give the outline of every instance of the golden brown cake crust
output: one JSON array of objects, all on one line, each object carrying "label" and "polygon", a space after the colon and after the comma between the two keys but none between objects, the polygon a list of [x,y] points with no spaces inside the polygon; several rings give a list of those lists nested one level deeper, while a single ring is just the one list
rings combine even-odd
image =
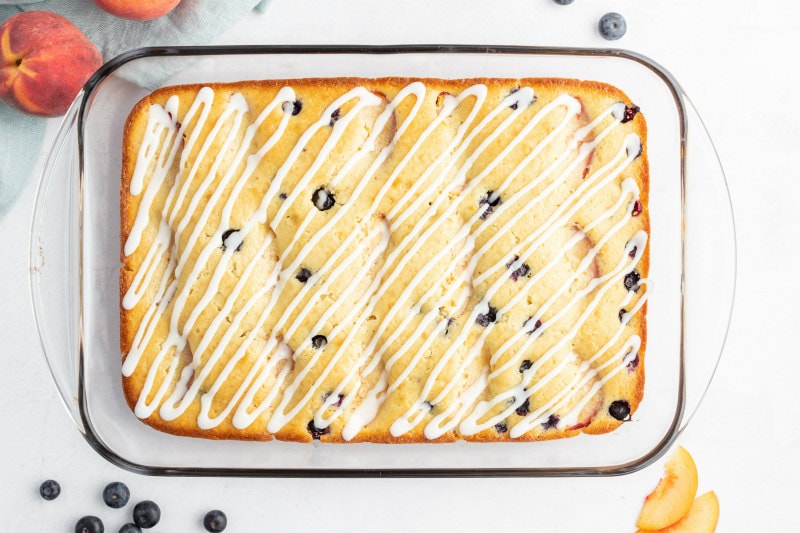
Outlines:
[{"label": "golden brown cake crust", "polygon": [[145,97],[132,110],[125,125],[122,150],[120,303],[124,393],[130,408],[146,423],[167,433],[216,439],[370,442],[532,441],[610,432],[632,416],[644,395],[649,222],[646,126],[642,113],[621,90],[600,82],[553,78],[520,79],[338,78],[254,81],[164,87]]}]

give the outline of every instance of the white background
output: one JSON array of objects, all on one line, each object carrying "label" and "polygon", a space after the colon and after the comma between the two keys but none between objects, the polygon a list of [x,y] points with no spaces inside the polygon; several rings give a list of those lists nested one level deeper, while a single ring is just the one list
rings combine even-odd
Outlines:
[{"label": "white background", "polygon": [[[795,390],[800,362],[789,335],[798,329],[796,305],[800,298],[795,272],[798,255],[798,148],[800,143],[797,96],[800,85],[800,8],[791,0],[760,2],[737,0],[576,0],[571,6],[558,6],[550,0],[481,1],[471,0],[380,2],[373,0],[274,0],[265,15],[251,15],[216,40],[221,44],[357,44],[456,43],[607,47],[596,31],[596,22],[605,11],[620,11],[628,21],[628,33],[614,45],[646,55],[673,73],[701,113],[727,174],[737,223],[739,254],[737,296],[728,343],[705,402],[678,441],[694,455],[700,474],[700,491],[715,490],[721,503],[720,532],[791,530],[796,527],[800,465],[800,421]],[[0,262],[1,324],[0,351],[0,522],[4,531],[70,531],[81,514],[98,514],[106,521],[106,531],[116,532],[131,511],[106,509],[99,494],[107,481],[122,480],[130,486],[136,500],[148,498],[160,503],[164,517],[154,532],[202,532],[202,514],[215,507],[227,511],[230,531],[510,531],[609,532],[632,531],[642,500],[661,476],[663,461],[630,475],[609,478],[547,479],[315,479],[157,478],[128,473],[106,462],[87,445],[61,406],[40,350],[29,300],[27,254],[35,185],[32,179],[14,208],[0,222],[3,250]],[[48,477],[61,481],[63,495],[51,503],[38,498],[38,484]],[[44,147],[51,145],[59,121],[53,120]]]}]

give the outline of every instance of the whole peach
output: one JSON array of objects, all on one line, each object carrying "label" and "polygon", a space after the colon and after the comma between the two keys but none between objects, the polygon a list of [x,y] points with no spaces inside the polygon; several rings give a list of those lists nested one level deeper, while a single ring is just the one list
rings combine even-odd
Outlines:
[{"label": "whole peach", "polygon": [[181,0],[141,0],[137,1],[123,0],[93,0],[103,10],[117,17],[137,21],[145,21],[155,19],[167,14],[174,9]]},{"label": "whole peach", "polygon": [[98,49],[80,30],[64,17],[48,11],[29,11],[16,14],[0,24],[0,99],[10,106],[29,114],[48,117],[63,115],[90,76],[102,65],[102,58]]}]

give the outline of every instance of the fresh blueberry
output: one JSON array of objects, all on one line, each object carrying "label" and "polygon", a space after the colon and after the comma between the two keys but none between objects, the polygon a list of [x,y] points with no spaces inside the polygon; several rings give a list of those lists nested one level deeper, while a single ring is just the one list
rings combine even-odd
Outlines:
[{"label": "fresh blueberry", "polygon": [[84,516],[77,521],[74,529],[75,533],[104,533],[104,524],[97,516]]},{"label": "fresh blueberry", "polygon": [[532,367],[532,361],[527,359],[520,364],[519,371],[521,373],[523,373]]},{"label": "fresh blueberry", "polygon": [[327,338],[323,335],[315,335],[311,340],[312,346],[317,349],[323,348],[327,343]]},{"label": "fresh blueberry", "polygon": [[118,533],[142,533],[142,529],[140,527],[133,523],[126,523],[120,528]]},{"label": "fresh blueberry", "polygon": [[144,501],[137,503],[133,510],[133,520],[136,525],[144,529],[148,529],[153,527],[160,521],[161,513],[159,506],[155,502],[148,500],[144,500]]},{"label": "fresh blueberry", "polygon": [[503,434],[501,433],[505,433],[508,431],[508,427],[507,423],[504,421],[496,424],[494,427],[497,432],[498,433]]},{"label": "fresh blueberry", "polygon": [[313,419],[308,422],[307,429],[311,435],[314,440],[319,440],[321,436],[326,435],[330,433],[330,426],[321,429],[316,427]]},{"label": "fresh blueberry", "polygon": [[312,275],[312,272],[308,269],[304,267],[299,270],[295,277],[299,282],[305,283],[309,280]]},{"label": "fresh blueberry", "polygon": [[312,201],[316,208],[321,211],[325,211],[333,207],[335,203],[335,198],[332,192],[323,187],[316,189],[312,195]]},{"label": "fresh blueberry", "polygon": [[630,291],[638,292],[639,288],[639,283],[641,276],[639,272],[635,269],[625,275],[624,280],[624,285],[627,290]]},{"label": "fresh blueberry", "polygon": [[530,411],[530,398],[526,398],[524,402],[521,405],[517,407],[515,411],[517,415],[523,417],[528,415]]},{"label": "fresh blueberry", "polygon": [[[222,241],[221,247],[223,251],[227,250],[228,246],[234,243],[227,240],[239,231],[239,229],[229,229],[224,231],[221,237]],[[244,241],[237,239],[233,242],[236,242],[236,247],[234,251],[240,251]]]},{"label": "fresh blueberry", "polygon": [[479,202],[479,206],[487,205],[487,206],[480,216],[480,220],[485,220],[493,211],[495,207],[496,207],[502,203],[501,197],[497,195],[492,190],[488,190],[486,195],[480,198]]},{"label": "fresh blueberry", "polygon": [[614,12],[609,12],[602,16],[599,21],[598,26],[599,31],[602,37],[607,40],[616,40],[621,38],[626,32],[627,27],[624,17],[618,13]]},{"label": "fresh blueberry", "polygon": [[488,327],[489,324],[495,322],[497,315],[497,309],[490,305],[487,313],[483,314],[479,314],[476,318],[476,323],[483,327]]},{"label": "fresh blueberry", "polygon": [[557,427],[560,421],[560,417],[555,414],[551,414],[546,421],[542,423],[542,427],[546,430],[548,429],[552,429]]},{"label": "fresh blueberry", "polygon": [[611,416],[616,419],[622,421],[626,420],[630,414],[630,407],[628,402],[624,400],[616,400],[610,404],[608,411]]},{"label": "fresh blueberry", "polygon": [[210,532],[221,532],[225,530],[227,526],[227,518],[224,512],[220,510],[211,510],[205,516],[203,522],[205,529]]},{"label": "fresh blueberry", "polygon": [[103,499],[106,504],[107,505],[112,508],[119,508],[123,507],[129,502],[130,492],[127,486],[121,482],[114,482],[107,484],[103,491]]},{"label": "fresh blueberry", "polygon": [[42,498],[46,500],[51,501],[57,498],[60,494],[61,489],[59,483],[54,480],[50,479],[45,481],[40,485],[39,492]]},{"label": "fresh blueberry", "polygon": [[553,0],[556,4],[561,5],[567,5],[571,4],[574,0]]}]

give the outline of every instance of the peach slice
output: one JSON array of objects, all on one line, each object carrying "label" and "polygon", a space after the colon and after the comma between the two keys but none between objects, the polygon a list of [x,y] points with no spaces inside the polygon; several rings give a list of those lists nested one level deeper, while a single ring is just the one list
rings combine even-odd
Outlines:
[{"label": "peach slice", "polygon": [[687,514],[677,522],[665,528],[654,531],[650,530],[640,530],[636,533],[712,533],[716,530],[719,514],[719,505],[718,500],[714,492],[710,491],[702,495],[695,499]]},{"label": "peach slice", "polygon": [[644,530],[657,530],[665,528],[677,522],[687,514],[695,498],[698,485],[698,473],[693,459],[686,449],[679,446],[665,464],[665,475],[651,493],[646,497],[637,523],[637,527]]}]

